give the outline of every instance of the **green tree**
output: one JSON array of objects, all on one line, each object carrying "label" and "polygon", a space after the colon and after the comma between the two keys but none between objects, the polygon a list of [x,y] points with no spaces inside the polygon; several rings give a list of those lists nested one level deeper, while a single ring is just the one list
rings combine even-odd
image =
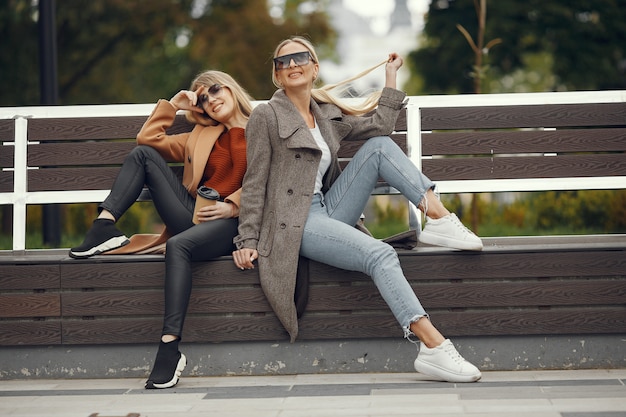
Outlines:
[{"label": "green tree", "polygon": [[[621,0],[573,0],[566,2],[555,0],[529,0],[522,2],[511,0],[489,1],[485,39],[502,38],[501,44],[489,50],[484,63],[490,66],[492,78],[499,78],[525,68],[534,56],[551,55],[551,71],[555,76],[551,85],[539,84],[541,88],[552,90],[621,89],[626,87],[626,8]],[[423,90],[409,93],[474,93],[472,73],[475,55],[456,26],[461,24],[470,34],[478,33],[474,0],[438,0],[431,3],[420,49],[410,53],[408,60],[415,73],[413,76],[423,80],[411,80],[409,86],[422,86]]]},{"label": "green tree", "polygon": [[[222,70],[231,74],[257,98],[268,98],[274,90],[269,76],[271,54],[275,45],[283,38],[296,34],[308,34],[316,44],[334,45],[335,35],[324,12],[326,0],[290,0],[285,3],[283,15],[278,18],[270,16],[267,0],[159,0],[138,2],[122,0],[56,0],[59,104],[96,104],[153,102],[160,98],[168,98],[181,88],[185,88],[198,72],[210,68]],[[0,73],[3,81],[0,85],[0,106],[39,105],[39,81],[37,3],[30,0],[0,0],[0,34],[2,41],[0,52]],[[310,7],[302,9],[304,2]]]},{"label": "green tree", "polygon": [[[269,98],[275,89],[270,77],[272,51],[281,39],[297,34],[308,36],[317,45],[322,56],[334,50],[336,37],[325,12],[328,0],[279,0],[270,12],[267,0],[163,0],[141,1],[113,0],[56,0],[56,16],[59,105],[82,104],[149,103],[161,98],[169,98],[182,88],[186,88],[197,73],[207,69],[217,69],[230,73],[257,99]],[[0,0],[0,106],[24,106],[40,104],[38,24],[38,2],[31,0]],[[88,224],[94,216],[95,205],[62,207],[65,218],[72,222],[63,225],[64,247],[80,242]],[[152,222],[145,219],[158,219],[149,206],[137,204],[120,220],[130,232],[151,232]],[[31,207],[29,218],[30,247],[42,247],[37,232],[41,227],[40,207]],[[10,228],[10,211],[7,205],[0,211],[2,231],[5,235]]]}]

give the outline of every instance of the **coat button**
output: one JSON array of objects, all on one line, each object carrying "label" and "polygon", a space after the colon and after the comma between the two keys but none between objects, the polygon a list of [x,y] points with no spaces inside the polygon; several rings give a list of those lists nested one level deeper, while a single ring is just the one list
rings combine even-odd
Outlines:
[{"label": "coat button", "polygon": [[286,228],[286,224],[285,223],[281,223],[280,226],[281,229],[285,229]]},{"label": "coat button", "polygon": [[290,188],[287,192],[288,195],[292,195],[293,194],[293,190],[291,189]]},{"label": "coat button", "polygon": [[189,154],[188,158],[187,158],[189,163],[191,163],[191,157]]},{"label": "coat button", "polygon": [[298,152],[295,156],[296,159],[300,159],[301,157],[301,156]]}]

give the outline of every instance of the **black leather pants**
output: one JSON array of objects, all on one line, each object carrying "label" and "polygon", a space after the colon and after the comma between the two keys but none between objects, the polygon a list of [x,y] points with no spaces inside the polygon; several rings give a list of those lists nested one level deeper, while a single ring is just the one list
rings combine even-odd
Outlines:
[{"label": "black leather pants", "polygon": [[226,255],[230,255],[234,249],[233,238],[237,235],[238,219],[220,219],[202,223],[195,225],[189,229],[172,237],[167,241],[166,248],[165,306],[163,334],[174,335],[181,337],[183,325],[189,302],[192,285],[192,279],[191,262],[196,261],[203,261]]},{"label": "black leather pants", "polygon": [[118,220],[139,197],[145,184],[151,192],[151,196],[156,209],[168,229],[173,235],[166,244],[165,308],[163,334],[181,336],[183,325],[189,302],[192,285],[191,262],[207,260],[226,255],[230,255],[234,249],[233,240],[237,233],[238,219],[219,219],[194,225],[192,219],[195,201],[158,152],[149,146],[137,146],[127,157],[113,185],[111,192],[99,208],[109,210]]},{"label": "black leather pants", "polygon": [[119,219],[138,198],[145,184],[150,191],[154,205],[162,220],[173,234],[179,233],[193,226],[192,219],[195,201],[163,158],[154,148],[147,146],[137,146],[127,156],[107,198],[99,207],[112,213],[115,218]]}]

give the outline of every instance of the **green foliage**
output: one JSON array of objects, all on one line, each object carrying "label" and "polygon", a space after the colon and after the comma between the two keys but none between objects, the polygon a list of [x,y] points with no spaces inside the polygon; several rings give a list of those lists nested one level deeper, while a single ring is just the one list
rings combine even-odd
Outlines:
[{"label": "green foliage", "polygon": [[390,199],[372,198],[372,208],[375,215],[370,219],[367,215],[364,222],[366,226],[372,235],[377,238],[385,238],[404,231],[408,229],[408,210],[406,202],[402,204],[393,204]]},{"label": "green foliage", "polygon": [[[488,66],[487,80],[496,80],[501,77],[513,75],[519,80],[518,71],[535,71],[536,65],[542,67],[541,76],[546,75],[545,62],[533,61],[531,57],[549,57],[549,76],[540,83],[534,82],[536,88],[514,89],[497,89],[506,92],[520,91],[583,90],[593,89],[600,90],[626,88],[626,72],[624,65],[626,58],[626,9],[621,2],[613,0],[574,0],[565,2],[557,0],[529,0],[522,2],[511,0],[488,1],[485,34],[485,41],[498,38],[503,41],[485,52],[483,65]],[[409,94],[468,93],[474,92],[472,74],[475,55],[456,25],[461,24],[473,37],[477,32],[478,22],[473,0],[442,0],[431,2],[424,33],[424,39],[419,50],[414,51],[407,57],[411,67],[415,69],[415,76],[424,80],[409,81]]]},{"label": "green foliage", "polygon": [[[169,98],[182,88],[186,88],[197,73],[210,68],[229,72],[256,98],[268,98],[274,90],[270,77],[271,55],[275,46],[280,40],[295,34],[307,34],[322,49],[333,46],[336,38],[324,10],[327,0],[292,0],[288,2],[282,19],[271,18],[266,0],[207,1],[203,9],[197,7],[204,3],[191,0],[159,0],[138,2],[122,0],[63,0],[56,3],[59,104],[96,104],[156,102],[158,98]],[[30,0],[4,0],[8,5],[0,7],[0,32],[3,42],[0,52],[0,71],[3,81],[0,85],[0,106],[39,105],[38,11],[37,3]],[[306,13],[294,13],[292,9],[298,10],[303,2],[310,5]]]},{"label": "green foliage", "polygon": [[[591,190],[589,191],[551,191],[500,195],[496,193],[479,194],[477,199],[477,210],[478,226],[473,230],[482,237],[559,235],[626,233],[626,190]],[[374,236],[381,239],[408,230],[408,213],[406,200],[393,202],[389,199],[373,198],[370,204],[372,212],[367,215],[365,221],[366,226]],[[472,225],[471,195],[445,194],[440,197],[447,209],[456,214],[467,227]]]},{"label": "green foliage", "polygon": [[[325,12],[327,0],[287,0],[281,13],[270,15],[267,0],[214,0],[205,2],[190,0],[158,0],[137,2],[124,0],[57,0],[56,4],[57,64],[59,104],[102,104],[155,102],[160,98],[170,98],[181,89],[187,88],[197,73],[207,69],[218,69],[229,73],[257,99],[269,98],[275,89],[270,78],[272,49],[283,39],[296,34],[309,36],[323,56],[333,50],[336,37]],[[40,104],[38,25],[38,8],[36,0],[0,0],[0,36],[2,40],[0,51],[0,106],[24,106]],[[96,205],[82,204],[62,206],[62,248],[79,244],[97,214]],[[127,233],[154,232],[159,219],[150,203],[136,204],[120,219],[119,227]],[[41,207],[29,207],[27,248],[42,247]],[[2,248],[11,249],[10,222],[2,221]],[[3,221],[9,216],[10,211],[2,210]]]}]

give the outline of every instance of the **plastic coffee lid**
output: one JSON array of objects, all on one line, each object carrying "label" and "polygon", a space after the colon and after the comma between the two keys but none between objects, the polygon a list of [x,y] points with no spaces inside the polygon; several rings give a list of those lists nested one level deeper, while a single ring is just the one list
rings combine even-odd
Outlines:
[{"label": "plastic coffee lid", "polygon": [[220,196],[218,192],[214,189],[209,187],[204,186],[200,186],[197,191],[197,194],[204,198],[209,199],[216,200],[220,198]]}]

